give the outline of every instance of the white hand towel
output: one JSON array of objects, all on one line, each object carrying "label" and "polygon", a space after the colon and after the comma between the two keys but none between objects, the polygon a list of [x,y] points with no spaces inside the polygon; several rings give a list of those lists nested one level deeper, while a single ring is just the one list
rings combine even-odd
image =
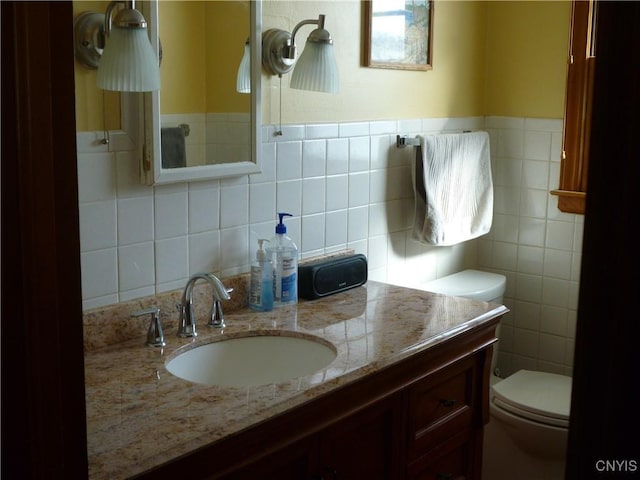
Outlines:
[{"label": "white hand towel", "polygon": [[433,245],[454,245],[488,233],[491,227],[493,212],[493,191],[488,132],[472,132],[459,134],[445,134],[418,136],[421,144],[416,153],[416,161],[412,170],[415,198],[415,215],[413,235],[419,241]]},{"label": "white hand towel", "polygon": [[161,127],[161,154],[162,168],[177,168],[186,167],[186,153],[185,132],[183,128],[179,126],[177,127]]}]

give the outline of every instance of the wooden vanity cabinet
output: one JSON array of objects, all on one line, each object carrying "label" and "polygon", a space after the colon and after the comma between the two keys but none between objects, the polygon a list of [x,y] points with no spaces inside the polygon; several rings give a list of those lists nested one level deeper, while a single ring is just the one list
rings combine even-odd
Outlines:
[{"label": "wooden vanity cabinet", "polygon": [[403,421],[402,396],[397,394],[379,401],[348,419],[343,420],[328,428],[321,434],[320,451],[321,478],[331,478],[334,471],[339,478],[359,478],[375,480],[397,478],[401,471],[400,448],[403,431]]},{"label": "wooden vanity cabinet", "polygon": [[224,477],[229,480],[257,479],[272,480],[298,480],[311,478],[309,472],[317,472],[320,468],[318,462],[318,438],[313,437],[308,439],[300,440],[295,443],[250,464]]},{"label": "wooden vanity cabinet", "polygon": [[483,428],[489,417],[488,398],[491,351],[495,336],[496,319],[437,344],[378,371],[287,411],[236,435],[232,435],[188,455],[143,474],[136,478],[227,479],[268,479],[289,480],[320,479],[324,480],[351,479],[471,480],[480,478]]},{"label": "wooden vanity cabinet", "polygon": [[399,478],[402,474],[399,458],[399,445],[397,441],[401,436],[402,419],[398,417],[402,413],[401,396],[396,395],[379,401],[373,405],[330,426],[320,432],[244,467],[239,471],[223,478],[230,479],[246,479],[255,478],[277,480],[291,480],[314,479],[330,480],[336,478],[378,480]]}]

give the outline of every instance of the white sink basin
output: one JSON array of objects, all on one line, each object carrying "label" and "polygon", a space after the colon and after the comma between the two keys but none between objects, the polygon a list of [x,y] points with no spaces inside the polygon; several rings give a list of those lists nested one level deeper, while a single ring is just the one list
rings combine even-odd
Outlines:
[{"label": "white sink basin", "polygon": [[232,338],[201,345],[186,351],[169,360],[166,364],[167,371],[178,377],[196,383],[212,385],[242,387],[278,383],[313,373],[324,368],[336,358],[336,350],[332,345],[320,338],[305,336],[271,335],[267,334]]}]

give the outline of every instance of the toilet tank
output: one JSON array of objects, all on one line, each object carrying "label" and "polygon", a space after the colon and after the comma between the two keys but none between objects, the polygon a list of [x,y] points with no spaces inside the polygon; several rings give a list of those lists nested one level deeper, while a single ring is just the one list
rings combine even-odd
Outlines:
[{"label": "toilet tank", "polygon": [[422,289],[432,292],[501,304],[503,303],[503,297],[506,286],[506,277],[503,275],[471,269],[469,269],[422,284]]}]

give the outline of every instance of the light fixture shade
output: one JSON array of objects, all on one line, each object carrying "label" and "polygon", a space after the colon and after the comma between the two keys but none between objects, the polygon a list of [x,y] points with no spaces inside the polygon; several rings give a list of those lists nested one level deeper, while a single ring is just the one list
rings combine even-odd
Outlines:
[{"label": "light fixture shade", "polygon": [[337,93],[339,90],[339,76],[336,61],[334,55],[332,43],[316,42],[308,40],[302,53],[297,61],[291,77],[290,88],[330,93]]},{"label": "light fixture shade", "polygon": [[149,39],[146,28],[127,28],[114,25],[106,42],[98,68],[97,79],[97,86],[102,89],[116,91],[143,92],[156,90],[160,89],[160,80],[158,60]]},{"label": "light fixture shade", "polygon": [[238,69],[237,76],[236,90],[240,93],[251,93],[251,79],[250,56],[250,45],[247,41],[244,46],[244,53],[240,64]]}]

